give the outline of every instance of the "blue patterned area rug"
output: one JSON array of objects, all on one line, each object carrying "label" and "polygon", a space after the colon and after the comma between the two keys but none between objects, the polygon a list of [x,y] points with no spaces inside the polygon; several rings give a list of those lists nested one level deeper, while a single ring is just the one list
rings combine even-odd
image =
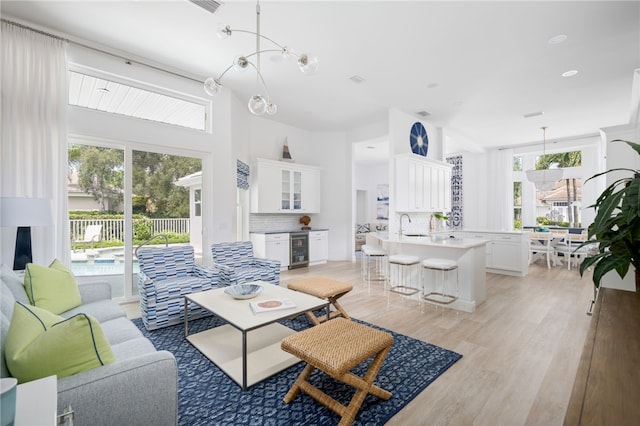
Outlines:
[{"label": "blue patterned area rug", "polygon": [[[183,324],[152,331],[145,330],[140,318],[133,321],[158,349],[172,352],[176,358],[178,367],[179,425],[274,425],[335,425],[340,421],[338,416],[302,392],[289,404],[283,403],[283,398],[304,367],[301,362],[255,385],[244,391],[185,339]],[[390,333],[394,336],[394,344],[374,382],[394,395],[386,402],[371,395],[367,396],[353,424],[358,425],[383,425],[439,376],[460,359],[463,355],[360,321],[359,322]],[[353,388],[335,380],[316,370],[309,379],[313,384],[343,404],[348,404],[354,393]],[[223,324],[222,320],[215,316],[189,322],[190,335]],[[310,327],[305,315],[293,320],[282,321],[284,325],[296,330],[300,330]],[[352,371],[361,377],[368,367],[370,360]]]}]

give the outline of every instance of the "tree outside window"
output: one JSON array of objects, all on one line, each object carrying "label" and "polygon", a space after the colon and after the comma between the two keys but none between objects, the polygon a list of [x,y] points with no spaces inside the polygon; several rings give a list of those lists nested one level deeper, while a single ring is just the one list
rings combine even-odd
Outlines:
[{"label": "tree outside window", "polygon": [[[580,227],[581,223],[580,212],[582,183],[580,178],[570,177],[564,179],[555,186],[552,190],[545,193],[538,191],[537,196],[538,202],[547,208],[547,214],[537,216],[537,223],[545,225],[554,225],[574,227]],[[545,169],[553,167],[563,168],[576,167],[581,166],[581,161],[582,155],[581,150],[554,154],[548,154],[538,157],[536,164],[536,169]]]},{"label": "tree outside window", "polygon": [[523,165],[522,167],[523,162],[523,158],[520,156],[514,156],[513,159],[513,171],[523,171]]},{"label": "tree outside window", "polygon": [[194,214],[197,218],[201,216],[201,189],[195,189],[194,192]]},{"label": "tree outside window", "polygon": [[514,229],[522,229],[522,182],[513,182],[513,202],[514,208],[513,225]]}]

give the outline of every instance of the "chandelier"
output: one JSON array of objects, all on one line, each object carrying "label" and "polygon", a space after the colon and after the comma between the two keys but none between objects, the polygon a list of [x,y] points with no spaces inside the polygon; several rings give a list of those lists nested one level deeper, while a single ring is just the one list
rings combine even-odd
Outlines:
[{"label": "chandelier", "polygon": [[[255,52],[244,55],[237,56],[229,67],[225,69],[219,77],[209,77],[204,82],[204,91],[211,96],[217,95],[221,91],[222,87],[221,80],[230,69],[242,70],[252,67],[256,72],[256,94],[249,99],[248,106],[251,113],[259,116],[265,113],[272,115],[277,112],[277,108],[276,104],[272,103],[266,83],[261,73],[261,67],[260,58],[262,53],[271,52],[278,52],[286,59],[295,58],[302,73],[308,75],[312,74],[317,70],[318,64],[317,58],[304,54],[297,54],[286,46],[278,43],[260,33],[260,5],[258,0],[256,3],[256,31],[233,29],[229,25],[219,24],[217,30],[217,34],[219,38],[224,39],[229,37],[235,32],[247,33],[255,35],[256,39],[256,48]],[[275,48],[261,50],[260,43],[263,39],[273,44]],[[260,94],[260,87],[264,88],[264,95]],[[251,61],[255,58],[255,63]]]},{"label": "chandelier", "polygon": [[[554,188],[556,182],[563,178],[563,169],[559,168],[555,168],[553,169],[548,169],[530,170],[526,171],[527,180],[535,184],[536,190],[546,192]],[[543,134],[543,159],[546,154],[546,127],[541,127]]]}]

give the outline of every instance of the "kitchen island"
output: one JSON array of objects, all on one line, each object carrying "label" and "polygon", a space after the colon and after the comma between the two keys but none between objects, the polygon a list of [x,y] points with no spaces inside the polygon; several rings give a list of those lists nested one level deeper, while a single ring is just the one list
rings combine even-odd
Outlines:
[{"label": "kitchen island", "polygon": [[440,235],[421,237],[392,237],[378,235],[368,240],[379,245],[386,250],[389,255],[402,254],[418,256],[422,260],[428,258],[441,258],[455,260],[458,265],[458,277],[459,287],[458,300],[447,306],[465,312],[474,312],[477,306],[486,300],[486,245],[490,241],[478,238],[452,238]]}]

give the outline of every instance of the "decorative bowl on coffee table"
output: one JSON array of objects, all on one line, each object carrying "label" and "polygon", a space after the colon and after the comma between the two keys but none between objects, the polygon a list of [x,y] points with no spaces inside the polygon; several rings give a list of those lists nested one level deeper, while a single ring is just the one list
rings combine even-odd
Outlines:
[{"label": "decorative bowl on coffee table", "polygon": [[229,295],[236,299],[249,299],[255,297],[263,291],[263,286],[256,284],[240,284],[231,286],[225,288],[224,292]]}]

